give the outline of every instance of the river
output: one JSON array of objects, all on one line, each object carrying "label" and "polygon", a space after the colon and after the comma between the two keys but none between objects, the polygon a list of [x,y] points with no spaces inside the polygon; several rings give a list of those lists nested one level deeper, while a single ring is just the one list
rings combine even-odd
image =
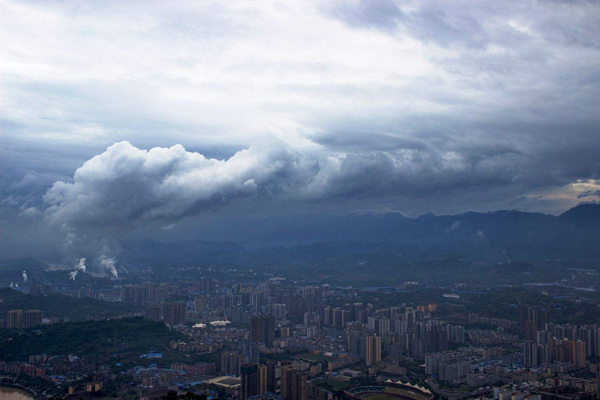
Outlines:
[{"label": "river", "polygon": [[5,400],[32,400],[33,398],[31,395],[19,389],[0,386],[0,399]]}]

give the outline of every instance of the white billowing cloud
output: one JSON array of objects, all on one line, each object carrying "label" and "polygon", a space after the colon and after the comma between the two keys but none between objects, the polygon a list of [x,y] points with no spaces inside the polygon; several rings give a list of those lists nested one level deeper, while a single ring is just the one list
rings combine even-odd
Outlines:
[{"label": "white billowing cloud", "polygon": [[49,206],[45,213],[50,220],[76,226],[80,223],[108,224],[149,220],[176,220],[187,215],[193,215],[205,209],[224,204],[234,199],[257,195],[261,192],[270,193],[290,190],[303,184],[303,180],[314,165],[314,161],[300,155],[281,144],[271,144],[262,148],[253,147],[239,152],[227,160],[209,159],[198,153],[186,151],[180,144],[167,148],[153,148],[148,151],[136,148],[126,141],[111,145],[104,153],[91,159],[75,172],[72,183],[56,182],[43,198]]},{"label": "white billowing cloud", "polygon": [[226,160],[207,158],[200,153],[187,151],[180,144],[167,148],[156,147],[149,150],[140,149],[127,142],[116,143],[101,154],[87,161],[75,172],[72,182],[56,182],[44,196],[46,218],[51,222],[74,229],[81,225],[100,226],[124,225],[134,226],[150,221],[162,221],[167,225],[182,218],[199,214],[213,208],[226,206],[239,199],[256,198],[311,202],[335,198],[375,198],[399,195],[419,196],[445,189],[486,186],[491,181],[498,185],[519,185],[515,180],[521,157],[507,150],[498,156],[472,160],[456,152],[439,153],[432,149],[422,149],[352,153],[340,155],[320,154],[307,154],[279,141],[271,140],[238,152]]}]

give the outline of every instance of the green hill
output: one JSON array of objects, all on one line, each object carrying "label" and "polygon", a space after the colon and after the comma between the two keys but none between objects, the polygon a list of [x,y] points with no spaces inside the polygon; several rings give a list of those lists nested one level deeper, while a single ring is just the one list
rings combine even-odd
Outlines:
[{"label": "green hill", "polygon": [[36,309],[43,311],[45,317],[54,317],[69,318],[72,320],[80,320],[87,319],[91,317],[115,317],[140,310],[135,306],[123,303],[116,303],[88,298],[81,299],[57,294],[49,296],[34,296],[21,293],[9,288],[2,288],[0,291],[0,318],[5,318],[8,311],[15,309],[31,310]]},{"label": "green hill", "polygon": [[151,350],[161,351],[170,341],[184,339],[181,333],[171,330],[161,322],[156,322],[140,317],[108,320],[61,323],[24,331],[10,330],[0,330],[0,361],[26,360],[28,356],[37,354],[91,356],[133,353],[137,354]]}]

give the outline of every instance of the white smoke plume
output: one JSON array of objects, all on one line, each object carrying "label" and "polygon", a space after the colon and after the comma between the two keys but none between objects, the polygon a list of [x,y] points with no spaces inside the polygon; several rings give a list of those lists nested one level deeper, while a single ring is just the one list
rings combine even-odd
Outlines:
[{"label": "white smoke plume", "polygon": [[85,257],[81,258],[80,258],[74,270],[69,273],[69,276],[71,280],[75,280],[76,277],[79,271],[80,271],[85,273],[87,269],[85,262],[86,262],[86,258]]},{"label": "white smoke plume", "polygon": [[22,274],[23,281],[26,282],[28,281],[28,277],[25,269]]},{"label": "white smoke plume", "polygon": [[506,250],[504,249],[502,249],[502,254],[506,257],[508,264],[511,264],[511,260],[510,258],[507,254]]},{"label": "white smoke plume", "polygon": [[86,257],[82,258],[78,261],[78,264],[75,269],[81,271],[85,273],[87,268],[86,267],[85,263],[86,261]]},{"label": "white smoke plume", "polygon": [[118,279],[118,272],[115,266],[116,262],[117,261],[113,258],[108,257],[104,255],[100,255],[100,264],[113,278]]}]

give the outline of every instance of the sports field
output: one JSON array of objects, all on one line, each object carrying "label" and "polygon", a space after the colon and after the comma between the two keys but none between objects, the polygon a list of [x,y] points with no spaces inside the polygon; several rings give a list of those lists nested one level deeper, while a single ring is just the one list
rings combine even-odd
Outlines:
[{"label": "sports field", "polygon": [[395,396],[384,393],[363,393],[365,394],[360,394],[360,397],[366,400],[398,400],[400,396]]}]

